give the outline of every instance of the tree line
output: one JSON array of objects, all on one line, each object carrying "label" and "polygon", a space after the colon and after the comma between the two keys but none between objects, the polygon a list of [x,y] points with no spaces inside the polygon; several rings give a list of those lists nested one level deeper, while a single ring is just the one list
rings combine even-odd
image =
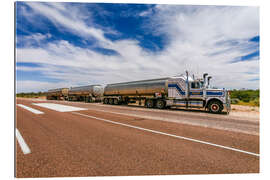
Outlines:
[{"label": "tree line", "polygon": [[23,93],[18,93],[17,92],[16,97],[21,97],[32,98],[36,97],[45,96],[45,93],[41,92],[35,92],[37,93],[33,92],[25,93],[21,92]]}]

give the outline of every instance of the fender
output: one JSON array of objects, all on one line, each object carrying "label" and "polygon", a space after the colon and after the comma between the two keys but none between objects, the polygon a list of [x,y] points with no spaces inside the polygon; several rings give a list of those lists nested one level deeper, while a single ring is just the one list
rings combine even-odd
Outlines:
[{"label": "fender", "polygon": [[218,98],[214,97],[212,98],[207,98],[205,105],[205,108],[207,108],[209,103],[214,100],[217,101],[219,101],[223,106],[223,101]]}]

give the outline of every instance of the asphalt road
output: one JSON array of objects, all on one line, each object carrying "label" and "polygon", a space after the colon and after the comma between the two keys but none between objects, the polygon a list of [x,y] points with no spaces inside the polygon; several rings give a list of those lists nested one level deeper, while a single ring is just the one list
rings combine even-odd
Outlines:
[{"label": "asphalt road", "polygon": [[[16,128],[20,135],[16,134],[16,177],[63,177],[86,176],[114,176],[137,175],[165,175],[190,174],[259,173],[259,122],[255,120],[236,118],[224,115],[217,115],[201,112],[189,112],[181,110],[159,110],[125,106],[114,106],[98,104],[52,101],[40,101],[17,99],[16,106]],[[85,110],[75,110],[69,109],[65,112],[60,112],[57,104],[83,108]],[[41,106],[45,103],[49,103],[47,108]],[[41,114],[36,114],[38,110]]]}]

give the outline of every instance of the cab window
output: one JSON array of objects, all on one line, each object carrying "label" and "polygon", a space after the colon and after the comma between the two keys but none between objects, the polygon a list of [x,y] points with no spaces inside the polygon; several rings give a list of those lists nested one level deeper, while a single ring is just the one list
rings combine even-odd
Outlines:
[{"label": "cab window", "polygon": [[200,83],[198,82],[192,82],[191,84],[191,88],[195,89],[199,89],[200,87]]}]

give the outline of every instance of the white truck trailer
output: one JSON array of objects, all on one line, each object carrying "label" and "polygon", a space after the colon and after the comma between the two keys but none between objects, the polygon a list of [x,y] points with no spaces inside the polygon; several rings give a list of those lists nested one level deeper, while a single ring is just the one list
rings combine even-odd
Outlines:
[{"label": "white truck trailer", "polygon": [[104,89],[103,103],[106,104],[118,105],[119,104],[127,104],[133,102],[138,102],[139,105],[144,105],[149,108],[157,108],[162,109],[166,107],[171,107],[175,106],[189,108],[203,108],[213,113],[219,113],[223,111],[223,108],[228,114],[230,111],[230,99],[228,91],[224,89],[216,89],[210,88],[209,82],[211,78],[206,72],[201,79],[195,79],[193,74],[192,78],[186,71],[186,74],[173,77],[146,80],[129,82],[122,83],[110,84],[106,85]]}]

